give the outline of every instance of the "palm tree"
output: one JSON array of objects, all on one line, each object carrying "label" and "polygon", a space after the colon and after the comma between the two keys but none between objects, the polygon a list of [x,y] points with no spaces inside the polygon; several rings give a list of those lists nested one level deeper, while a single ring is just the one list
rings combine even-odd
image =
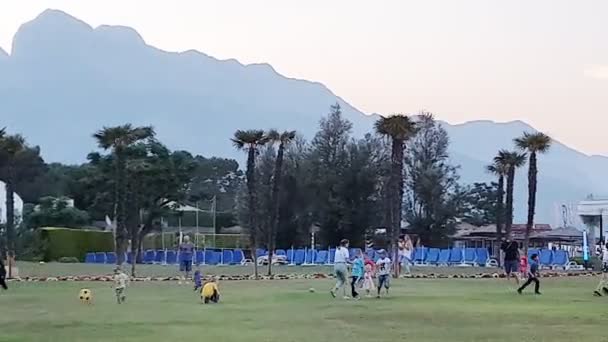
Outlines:
[{"label": "palm tree", "polygon": [[108,150],[112,150],[115,170],[114,177],[114,215],[116,224],[115,231],[115,238],[117,258],[117,265],[121,265],[124,261],[128,234],[126,225],[127,211],[126,195],[127,187],[127,151],[128,147],[140,141],[153,138],[155,134],[153,128],[148,126],[140,127],[133,127],[130,123],[125,125],[113,127],[105,127],[93,135],[101,149]]},{"label": "palm tree", "polygon": [[504,197],[505,193],[504,188],[505,178],[507,174],[507,166],[496,161],[492,164],[487,166],[487,171],[492,174],[498,177],[497,195],[496,206],[496,240],[501,242],[502,238],[504,221]]},{"label": "palm tree", "polygon": [[258,239],[259,229],[256,214],[257,197],[255,181],[255,165],[258,148],[266,143],[268,139],[263,130],[237,130],[231,140],[237,149],[246,151],[248,155],[247,161],[246,180],[248,192],[248,208],[249,213],[248,217],[249,223],[250,236],[252,247],[252,255],[254,266],[254,273],[255,279],[258,279],[257,254]]},{"label": "palm tree", "polygon": [[268,267],[268,276],[272,275],[272,259],[275,248],[276,239],[279,223],[280,197],[282,174],[282,169],[283,165],[285,148],[292,143],[296,136],[296,131],[285,131],[281,134],[275,130],[268,131],[267,139],[271,142],[278,143],[278,147],[273,177],[272,190],[272,200],[273,210],[271,214],[270,226],[268,230],[268,256],[269,260]]},{"label": "palm tree", "polygon": [[511,151],[501,150],[495,158],[495,163],[506,166],[507,175],[506,196],[506,206],[505,229],[506,238],[511,238],[511,233],[513,221],[513,207],[514,185],[516,169],[523,166],[526,161],[526,154]]},{"label": "palm tree", "polygon": [[11,263],[10,258],[14,256],[15,248],[14,234],[15,224],[15,213],[14,202],[15,186],[17,182],[17,167],[19,155],[23,153],[26,148],[25,139],[20,135],[11,135],[5,136],[4,133],[0,143],[0,157],[2,168],[1,176],[5,182],[6,200],[6,222],[5,226],[6,232],[6,238],[7,256],[9,267],[9,277],[11,277]]},{"label": "palm tree", "polygon": [[537,164],[537,153],[547,153],[551,145],[551,138],[543,133],[539,132],[535,133],[531,133],[525,132],[522,137],[516,138],[514,141],[518,148],[529,153],[528,174],[528,213],[527,220],[524,243],[524,247],[525,253],[527,253],[530,235],[534,224],[534,219],[536,203],[537,183],[537,175],[538,171]]},{"label": "palm tree", "polygon": [[[376,121],[375,128],[378,134],[391,138],[391,169],[389,178],[388,195],[390,203],[388,207],[389,212],[388,216],[391,235],[391,247],[394,260],[398,260],[398,242],[401,228],[402,214],[402,202],[404,191],[404,158],[405,142],[416,133],[416,125],[409,117],[405,115],[398,114],[387,117],[383,117]],[[395,262],[394,272],[397,277],[399,270],[398,263]]]}]

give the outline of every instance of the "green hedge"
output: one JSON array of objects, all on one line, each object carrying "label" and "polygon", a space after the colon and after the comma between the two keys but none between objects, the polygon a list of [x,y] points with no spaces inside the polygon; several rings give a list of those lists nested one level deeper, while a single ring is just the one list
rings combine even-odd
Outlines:
[{"label": "green hedge", "polygon": [[43,228],[39,229],[45,250],[44,249],[43,257],[45,261],[56,261],[63,257],[75,257],[84,262],[86,252],[106,252],[114,250],[114,240],[112,232],[79,229],[59,228]]}]

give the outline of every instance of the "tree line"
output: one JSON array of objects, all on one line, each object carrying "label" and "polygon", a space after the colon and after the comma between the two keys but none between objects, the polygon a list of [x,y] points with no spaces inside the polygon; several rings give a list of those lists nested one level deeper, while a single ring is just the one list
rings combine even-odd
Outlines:
[{"label": "tree line", "polygon": [[[47,224],[78,227],[92,220],[103,220],[107,214],[115,221],[116,251],[121,264],[129,242],[139,258],[143,236],[159,229],[161,217],[174,213],[171,203],[191,203],[216,199],[220,210],[234,216],[232,223],[241,225],[249,235],[252,248],[263,247],[272,252],[278,247],[309,245],[312,231],[319,246],[337,245],[340,239],[347,238],[355,245],[361,246],[380,229],[385,230],[384,239],[389,250],[396,255],[398,238],[404,225],[425,245],[446,246],[458,223],[467,222],[477,226],[497,224],[497,237],[510,236],[513,219],[513,190],[515,171],[528,160],[529,205],[525,245],[533,228],[537,183],[537,154],[547,152],[551,139],[542,133],[526,133],[514,141],[519,151],[500,151],[487,170],[497,176],[497,182],[467,185],[460,182],[457,165],[451,164],[448,151],[450,141],[447,132],[430,113],[423,112],[416,115],[391,115],[377,120],[374,131],[361,138],[352,136],[352,123],[343,117],[340,106],[336,103],[320,121],[317,133],[309,141],[296,131],[245,129],[236,131],[230,141],[247,156],[244,173],[235,160],[197,156],[187,151],[172,151],[156,138],[153,127],[136,127],[129,124],[103,128],[92,134],[101,151],[88,154],[86,163],[79,165],[46,164],[40,155],[40,148],[29,146],[21,135],[0,131],[0,179],[7,183],[7,221],[2,231],[3,251],[10,253],[27,253],[27,243],[17,247],[13,193],[18,192],[27,204],[17,235],[33,234],[36,228]],[[74,199],[75,208],[67,206],[65,196]]]}]

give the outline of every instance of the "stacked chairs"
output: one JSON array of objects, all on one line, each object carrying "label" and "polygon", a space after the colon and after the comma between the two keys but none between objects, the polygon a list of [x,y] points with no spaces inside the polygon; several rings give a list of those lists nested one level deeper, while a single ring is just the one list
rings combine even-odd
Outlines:
[{"label": "stacked chairs", "polygon": [[115,252],[107,252],[106,255],[106,264],[116,264],[117,260],[117,256]]},{"label": "stacked chairs", "polygon": [[98,264],[104,264],[106,261],[106,253],[102,252],[98,252],[96,253],[95,254],[95,258],[94,262]]},{"label": "stacked chairs", "polygon": [[96,254],[94,253],[87,253],[85,256],[85,263],[90,263],[92,264],[96,262]]}]

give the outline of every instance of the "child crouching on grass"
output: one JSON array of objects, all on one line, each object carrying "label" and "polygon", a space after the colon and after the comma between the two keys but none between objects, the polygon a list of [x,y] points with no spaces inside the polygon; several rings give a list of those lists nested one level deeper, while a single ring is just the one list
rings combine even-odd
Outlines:
[{"label": "child crouching on grass", "polygon": [[214,303],[218,303],[220,298],[219,288],[215,279],[212,279],[204,285],[201,291],[201,299],[204,304],[209,304],[210,302]]}]

